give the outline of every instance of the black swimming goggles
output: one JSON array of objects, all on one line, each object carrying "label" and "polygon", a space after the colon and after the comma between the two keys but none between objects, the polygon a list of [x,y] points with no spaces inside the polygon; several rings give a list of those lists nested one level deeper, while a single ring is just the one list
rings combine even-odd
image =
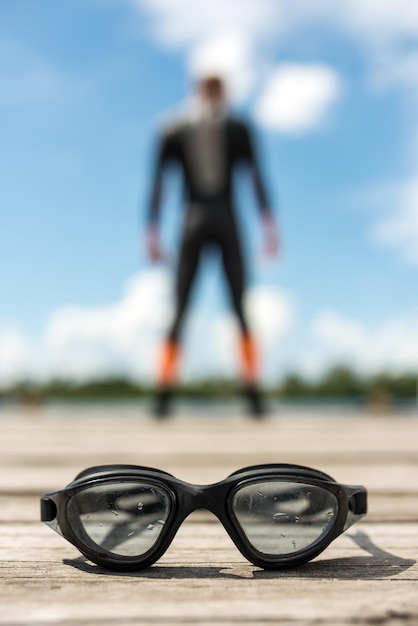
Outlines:
[{"label": "black swimming goggles", "polygon": [[116,570],[133,570],[145,568],[157,561],[167,549],[184,519],[194,510],[207,509],[217,516],[244,557],[257,566],[276,569],[292,567],[305,563],[318,555],[338,536],[367,513],[367,493],[364,487],[339,484],[325,473],[297,465],[283,464],[269,464],[243,468],[217,484],[202,486],[188,484],[163,471],[134,465],[108,465],[89,468],[81,473],[63,490],[44,494],[41,499],[41,519],[80,550],[85,557],[99,565]]}]

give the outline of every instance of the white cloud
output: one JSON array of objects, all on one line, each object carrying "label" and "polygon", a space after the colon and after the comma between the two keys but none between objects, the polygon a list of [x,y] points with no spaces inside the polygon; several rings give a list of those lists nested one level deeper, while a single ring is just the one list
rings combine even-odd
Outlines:
[{"label": "white cloud", "polygon": [[[153,269],[142,272],[128,282],[120,301],[105,307],[92,309],[72,308],[60,310],[53,315],[46,328],[45,339],[48,372],[78,378],[83,378],[120,372],[150,381],[154,377],[162,340],[172,315],[171,277],[164,269]],[[197,308],[191,311],[187,318],[183,358],[181,364],[182,375],[188,379],[209,376],[233,376],[237,374],[238,340],[236,321],[230,312],[214,312]],[[249,315],[261,344],[268,343],[272,349],[290,323],[290,311],[286,296],[277,290],[258,287],[248,292]]]},{"label": "white cloud", "polygon": [[290,327],[294,313],[290,296],[277,288],[264,285],[258,285],[249,289],[245,298],[245,307],[252,327],[260,342],[267,347],[285,332]]},{"label": "white cloud", "polygon": [[254,84],[259,62],[259,53],[263,40],[277,33],[279,23],[277,19],[280,14],[280,5],[270,0],[228,0],[214,0],[204,3],[197,3],[193,0],[131,0],[135,6],[146,10],[152,18],[152,29],[155,37],[159,44],[169,49],[179,49],[185,52],[186,65],[192,76],[200,76],[209,72],[217,72],[224,78],[229,88],[232,99],[239,100],[247,96]]},{"label": "white cloud", "polygon": [[[366,41],[373,37],[374,41],[379,44],[393,42],[401,38],[418,35],[418,6],[415,0],[342,0],[339,19],[342,27],[362,35]],[[338,8],[336,15],[338,17]]]},{"label": "white cloud", "polygon": [[278,47],[292,38],[307,37],[321,27],[330,28],[353,43],[363,53],[369,88],[380,89],[404,87],[408,98],[418,99],[418,3],[414,0],[300,0],[213,0],[206,3],[197,3],[193,0],[128,0],[143,16],[145,11],[150,17],[153,36],[160,46],[184,52],[186,66],[192,75],[213,71],[223,76],[229,86],[232,100],[241,101],[257,91],[263,91],[255,110],[257,118],[272,130],[301,133],[321,123],[330,107],[341,94],[341,82],[330,68],[315,76],[292,76],[285,67],[272,72],[276,60],[273,56]]},{"label": "white cloud", "polygon": [[[207,376],[237,378],[240,370],[239,335],[236,318],[229,312],[218,313],[214,316],[209,312],[197,308],[192,314],[189,321],[184,354],[183,374],[187,378],[203,378]],[[294,313],[290,297],[282,291],[272,287],[258,286],[249,289],[245,299],[245,307],[251,328],[257,343],[260,363],[260,374],[263,381],[275,382],[283,368],[283,343],[292,326]]]},{"label": "white cloud", "polygon": [[171,313],[171,298],[170,277],[163,269],[154,269],[147,272],[143,272],[128,281],[121,298],[118,302],[98,308],[85,308],[75,307],[62,309],[53,314],[45,330],[44,339],[46,358],[45,373],[80,378],[106,375],[117,372],[127,374],[142,378],[150,378],[155,368],[161,336],[169,321]]},{"label": "white cloud", "polygon": [[[261,57],[268,56],[272,42],[282,41],[303,31],[323,25],[330,26],[350,39],[362,48],[374,71],[381,72],[383,62],[390,73],[396,66],[401,67],[415,46],[416,53],[418,29],[418,5],[416,0],[317,0],[244,0],[215,0],[205,3],[197,3],[193,0],[130,0],[133,5],[145,10],[152,18],[152,27],[156,40],[163,46],[184,50],[189,59],[194,56],[196,48],[210,41],[222,40],[231,34],[238,35],[247,42],[247,47],[251,50],[252,58],[242,57],[248,63],[240,69],[245,72],[249,61],[253,70]],[[411,72],[406,72],[405,79],[410,82]],[[393,67],[388,69],[388,63]]]},{"label": "white cloud", "polygon": [[197,4],[194,0],[133,0],[134,4],[147,10],[153,17],[153,29],[156,37],[161,44],[170,47],[185,47],[226,32],[237,32],[241,33],[250,39],[257,39],[277,30],[277,19],[281,12],[280,3],[270,0],[218,0]]},{"label": "white cloud", "polygon": [[24,378],[31,373],[31,368],[33,355],[31,346],[29,342],[22,331],[16,328],[4,328],[0,330],[0,382],[8,384]]},{"label": "white cloud", "polygon": [[318,313],[313,321],[312,328],[313,336],[320,345],[321,357],[325,363],[333,362],[342,362],[350,364],[359,370],[365,372],[376,372],[385,369],[395,371],[416,370],[418,366],[418,311],[407,312],[399,316],[369,327],[361,321],[352,319],[335,311],[323,311]]},{"label": "white cloud", "polygon": [[238,368],[237,352],[238,340],[236,321],[229,313],[218,314],[214,317],[209,312],[202,309],[197,309],[188,317],[181,362],[181,374],[186,380],[199,379],[207,377],[233,377],[237,374]]},{"label": "white cloud", "polygon": [[253,62],[253,52],[248,40],[241,34],[232,32],[212,36],[194,47],[189,56],[188,63],[189,71],[192,77],[197,79],[202,76],[215,75],[222,77],[233,100],[241,100],[248,94],[255,81]]},{"label": "white cloud", "polygon": [[[119,300],[103,307],[67,307],[57,310],[48,321],[36,349],[21,332],[10,330],[0,333],[0,380],[9,382],[27,374],[36,380],[56,376],[78,380],[116,374],[128,375],[141,380],[154,380],[162,341],[173,313],[172,288],[172,277],[166,269],[154,268],[139,273],[128,281]],[[237,322],[231,311],[213,310],[209,301],[207,309],[195,308],[187,315],[181,372],[183,377],[189,379],[213,376],[238,376],[239,350]],[[268,377],[277,372],[276,364],[281,340],[290,327],[293,314],[289,297],[277,289],[269,287],[253,287],[247,294],[248,315],[263,355],[263,376]]]},{"label": "white cloud", "polygon": [[259,345],[261,374],[264,381],[276,382],[281,376],[286,365],[286,359],[285,355],[286,349],[285,345],[295,326],[296,312],[291,295],[277,288],[260,285],[248,290],[246,297],[246,308],[250,322]]},{"label": "white cloud", "polygon": [[161,44],[168,46],[180,46],[189,44],[217,32],[237,30],[257,39],[273,35],[293,33],[300,28],[310,24],[315,26],[319,23],[330,23],[335,27],[362,39],[363,43],[369,45],[371,37],[379,42],[391,42],[418,34],[418,10],[416,0],[333,0],[297,0],[228,0],[214,0],[210,2],[197,4],[194,0],[130,0],[133,4],[148,11],[153,19],[153,32]]},{"label": "white cloud", "polygon": [[[199,308],[192,311],[188,321],[184,352],[183,373],[186,378],[196,378],[208,376],[221,377],[238,377],[240,368],[239,335],[237,321],[232,312],[218,312],[214,315],[210,310]],[[291,297],[280,289],[272,286],[259,285],[250,287],[245,295],[244,304],[250,327],[255,337],[260,359],[260,373],[263,381],[276,381],[283,368],[283,352],[282,347],[286,336],[291,330],[294,319],[294,310]]]},{"label": "white cloud", "polygon": [[256,105],[255,112],[256,117],[261,124],[269,128],[290,133],[300,133],[317,126],[321,124],[332,107],[341,95],[342,83],[337,73],[330,67],[318,64],[307,65],[286,63],[279,66],[272,75],[264,88]]},{"label": "white cloud", "polygon": [[413,51],[407,51],[402,53],[399,58],[393,57],[386,62],[383,57],[378,79],[382,85],[402,85],[409,89],[415,101],[415,106],[418,98],[418,49]]},{"label": "white cloud", "polygon": [[306,29],[323,25],[330,27],[348,39],[362,51],[368,70],[369,86],[383,88],[404,86],[410,94],[417,96],[418,84],[418,77],[415,71],[418,48],[418,3],[414,0],[340,0],[336,2],[332,0],[300,0],[296,2],[284,0],[289,34],[295,34],[301,27]]},{"label": "white cloud", "polygon": [[378,221],[374,229],[373,234],[375,241],[380,245],[395,249],[403,260],[411,264],[418,265],[418,177],[402,185],[398,188],[398,192],[393,194],[394,198],[394,204],[388,215]]},{"label": "white cloud", "polygon": [[[35,345],[18,329],[3,329],[0,333],[0,383],[7,384],[28,376],[37,380],[57,376],[78,380],[120,374],[144,381],[154,381],[161,344],[172,314],[171,276],[164,269],[150,269],[140,273],[129,280],[119,300],[106,306],[93,308],[74,307],[57,310],[47,323],[43,335]],[[318,375],[335,362],[344,362],[366,373],[388,369],[393,371],[416,370],[418,366],[418,309],[369,327],[361,321],[331,310],[319,311],[308,327],[296,323],[296,314],[290,295],[270,286],[258,286],[248,290],[245,305],[259,349],[262,381],[275,383],[291,367],[309,375]],[[187,319],[181,364],[181,379],[188,380],[209,377],[239,377],[239,339],[237,322],[231,311],[214,311],[210,308],[192,308]]]}]

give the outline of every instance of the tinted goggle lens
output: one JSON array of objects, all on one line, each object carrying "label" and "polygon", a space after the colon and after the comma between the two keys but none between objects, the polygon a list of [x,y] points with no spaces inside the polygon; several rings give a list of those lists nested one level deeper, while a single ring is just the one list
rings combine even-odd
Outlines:
[{"label": "tinted goggle lens", "polygon": [[338,503],[334,494],[322,487],[301,483],[269,480],[261,482],[253,482],[237,489],[232,499],[232,511],[243,533],[248,541],[257,551],[266,555],[278,556],[287,555],[309,548],[323,538],[332,529],[338,510]]},{"label": "tinted goggle lens", "polygon": [[144,555],[156,544],[172,509],[172,502],[169,492],[162,487],[144,482],[121,482],[116,484],[112,483],[98,484],[83,489],[74,494],[70,499],[67,506],[67,515],[73,531],[82,542],[87,543],[93,542],[102,549],[115,555],[131,557]]}]

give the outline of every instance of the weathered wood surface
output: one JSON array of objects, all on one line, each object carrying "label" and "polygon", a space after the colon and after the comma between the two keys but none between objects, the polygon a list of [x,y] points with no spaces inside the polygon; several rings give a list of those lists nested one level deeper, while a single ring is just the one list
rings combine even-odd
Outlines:
[{"label": "weathered wood surface", "polygon": [[[240,415],[215,417],[181,412],[171,421],[157,424],[140,411],[129,408],[105,410],[76,408],[27,410],[0,410],[0,625],[114,626],[195,624],[224,626],[242,624],[246,626],[269,624],[314,625],[383,624],[391,626],[418,625],[418,416],[371,417],[366,415],[310,414],[299,415],[283,412],[257,424]],[[194,483],[215,482],[234,470],[253,463],[286,462],[306,464],[328,472],[341,482],[365,484],[369,491],[369,515],[332,544],[318,559],[298,569],[282,572],[266,572],[247,563],[233,545],[220,524],[211,515],[198,511],[185,522],[165,556],[153,568],[133,574],[114,574],[82,560],[76,549],[39,522],[39,494],[66,485],[81,468],[104,462],[127,462],[156,466]]]}]

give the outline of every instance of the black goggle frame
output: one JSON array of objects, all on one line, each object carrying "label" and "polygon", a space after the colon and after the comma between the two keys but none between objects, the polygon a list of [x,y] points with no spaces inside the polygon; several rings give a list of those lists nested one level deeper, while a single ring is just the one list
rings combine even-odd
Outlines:
[{"label": "black goggle frame", "polygon": [[[131,571],[148,567],[157,561],[166,551],[184,519],[194,511],[200,509],[209,510],[218,518],[242,555],[256,566],[272,569],[283,569],[298,566],[311,560],[321,553],[335,538],[367,513],[367,491],[362,485],[352,486],[337,483],[328,475],[320,471],[293,464],[266,464],[247,467],[237,471],[218,483],[207,485],[193,485],[178,479],[165,471],[134,465],[107,465],[92,467],[83,471],[64,489],[44,494],[41,498],[41,520],[47,524],[71,543],[88,559],[103,567],[123,571]],[[270,480],[307,484],[327,490],[335,496],[338,504],[336,513],[327,533],[312,545],[295,553],[282,555],[266,554],[258,550],[251,544],[236,517],[232,505],[233,496],[245,486]],[[120,484],[125,482],[142,483],[161,488],[170,495],[171,505],[168,517],[158,538],[152,547],[140,556],[121,556],[105,550],[85,535],[82,541],[68,520],[67,507],[70,500],[75,494],[89,487]]]}]

